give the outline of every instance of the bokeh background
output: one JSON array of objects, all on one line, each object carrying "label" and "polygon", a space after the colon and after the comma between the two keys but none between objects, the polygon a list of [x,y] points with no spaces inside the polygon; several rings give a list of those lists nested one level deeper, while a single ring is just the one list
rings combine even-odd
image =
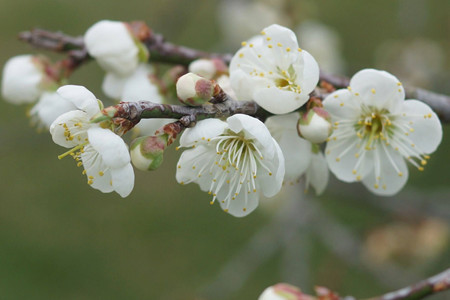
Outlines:
[{"label": "bokeh background", "polygon": [[[65,150],[52,143],[48,132],[38,134],[26,117],[26,108],[0,101],[0,299],[255,299],[267,286],[282,281],[300,286],[305,292],[312,293],[314,285],[326,286],[347,295],[366,298],[392,290],[450,267],[449,227],[450,219],[450,136],[448,124],[444,126],[444,140],[423,172],[412,171],[406,188],[395,197],[380,198],[370,195],[358,184],[339,183],[333,177],[325,194],[318,198],[303,194],[301,184],[287,189],[280,198],[267,200],[252,214],[242,219],[233,218],[209,203],[209,195],[200,192],[196,185],[180,186],[175,181],[175,165],[179,152],[167,151],[163,167],[152,173],[136,172],[135,190],[128,198],[122,199],[116,194],[103,194],[90,188],[71,159],[59,161],[56,156]],[[450,95],[450,2],[446,0],[385,0],[371,1],[331,0],[277,1],[131,0],[125,1],[89,0],[0,0],[0,65],[13,55],[38,52],[15,38],[20,31],[38,27],[79,35],[99,19],[142,20],[173,42],[210,51],[235,51],[241,41],[274,22],[289,26],[297,32],[304,48],[314,53],[324,69],[350,75],[365,67],[383,68],[405,81]],[[100,88],[103,73],[95,63],[90,63],[74,73],[71,83],[84,85],[104,100]],[[449,292],[431,299],[450,299]]]}]

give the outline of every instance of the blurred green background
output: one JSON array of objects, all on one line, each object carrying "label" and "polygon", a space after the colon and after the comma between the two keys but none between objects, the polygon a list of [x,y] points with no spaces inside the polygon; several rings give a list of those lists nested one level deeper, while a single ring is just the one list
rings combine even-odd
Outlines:
[{"label": "blurred green background", "polygon": [[[282,281],[298,285],[310,293],[314,285],[322,285],[358,297],[368,297],[401,287],[402,278],[390,272],[393,266],[415,279],[428,276],[450,266],[450,247],[448,241],[450,206],[449,154],[450,138],[448,125],[444,126],[444,141],[423,172],[412,171],[406,189],[393,198],[374,198],[358,185],[338,183],[333,179],[327,192],[319,198],[298,199],[310,203],[321,213],[310,221],[299,206],[298,218],[290,218],[298,223],[303,216],[307,221],[295,228],[288,221],[276,230],[270,230],[274,217],[280,204],[263,206],[244,219],[234,218],[209,205],[209,195],[200,192],[196,185],[180,186],[175,181],[175,165],[179,152],[167,151],[163,167],[153,173],[136,172],[135,189],[128,198],[122,199],[116,194],[103,194],[90,188],[71,159],[58,161],[57,156],[65,150],[52,143],[49,133],[38,134],[29,124],[24,108],[1,101],[0,108],[0,299],[255,299],[267,286]],[[315,19],[332,28],[340,36],[347,76],[365,67],[382,67],[398,76],[411,74],[395,55],[411,47],[419,38],[423,45],[434,44],[433,50],[414,50],[419,54],[405,64],[419,74],[411,80],[428,88],[450,95],[450,4],[449,0],[357,1],[312,0],[308,1],[264,1],[270,9],[289,12],[282,20],[294,28],[306,19]],[[233,22],[234,14],[224,14],[228,1],[180,0],[77,1],[57,0],[0,0],[0,64],[4,64],[10,56],[38,52],[16,39],[17,33],[37,26],[78,36],[99,19],[141,20],[173,42],[210,51],[236,50],[239,44],[231,45],[223,27],[223,18]],[[100,89],[103,73],[95,63],[89,63],[74,74],[71,83],[85,85],[100,98],[104,97]],[[406,249],[395,250],[385,258],[376,256],[390,247],[384,236],[392,234],[399,244],[408,233],[414,246],[439,244],[434,248],[424,248],[425,255],[412,254]],[[329,219],[338,224],[353,238],[363,244],[354,252],[345,250],[351,243],[336,244],[326,235]],[[416,237],[426,222],[436,224],[422,240]],[[284,244],[279,244],[277,236],[293,228]],[[399,281],[380,282],[383,273]],[[258,233],[267,240],[251,244]],[[432,299],[450,299],[449,293]],[[434,51],[443,59],[437,61]]]}]

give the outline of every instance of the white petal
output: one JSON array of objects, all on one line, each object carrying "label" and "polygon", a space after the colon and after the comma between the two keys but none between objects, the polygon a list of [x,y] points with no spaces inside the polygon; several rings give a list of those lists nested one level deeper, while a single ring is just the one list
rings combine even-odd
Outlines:
[{"label": "white petal", "polygon": [[40,122],[49,128],[56,118],[65,113],[76,109],[76,107],[69,101],[63,98],[58,94],[54,92],[44,92],[40,98],[39,102],[31,109],[30,114],[37,117]]},{"label": "white petal", "polygon": [[312,155],[310,142],[299,137],[296,131],[291,131],[291,135],[285,134],[279,142],[279,144],[283,152],[285,159],[286,170],[285,181],[289,182],[293,182],[297,180],[307,169],[311,162]]},{"label": "white petal", "polygon": [[157,130],[166,125],[173,122],[177,121],[177,119],[169,119],[164,118],[160,119],[142,119],[134,128],[139,136],[154,135],[156,130]]},{"label": "white petal", "polygon": [[425,153],[433,153],[442,141],[442,126],[439,119],[429,106],[422,102],[417,100],[408,100],[403,103],[401,110],[406,116],[401,118],[408,122],[412,122],[411,127],[415,130],[409,133],[409,137],[414,144],[422,151]]},{"label": "white petal", "polygon": [[213,61],[209,59],[198,59],[190,63],[189,68],[189,72],[195,73],[195,74],[208,79],[213,79],[214,76],[217,70]]},{"label": "white petal", "polygon": [[196,141],[200,141],[209,139],[217,136],[223,133],[226,128],[228,127],[227,123],[222,121],[218,119],[207,119],[198,122],[193,128],[189,128],[185,130],[180,139],[180,147],[188,147],[193,145]]},{"label": "white petal", "polygon": [[109,72],[113,72],[119,75],[124,76],[131,74],[136,68],[138,64],[138,49],[133,38],[124,23],[120,22],[103,20],[95,24],[88,29],[84,37],[84,41],[87,49],[90,55],[97,59],[102,68]]},{"label": "white petal", "polygon": [[242,100],[240,101],[248,100],[246,101],[253,100],[253,95],[255,90],[266,87],[271,84],[265,78],[257,77],[258,78],[252,77],[247,74],[242,70],[238,69],[232,72],[230,68],[230,80],[231,86],[236,95],[236,100]]},{"label": "white petal", "polygon": [[[375,155],[373,163],[379,165],[379,177],[377,181],[376,167],[363,178],[363,184],[372,192],[377,195],[386,196],[391,196],[399,192],[403,187],[405,185],[408,178],[408,169],[402,156],[396,151],[389,147],[378,146],[376,150],[379,154]],[[401,176],[398,174],[401,173]]]},{"label": "white petal", "polygon": [[75,106],[79,109],[84,111],[90,116],[94,115],[100,111],[98,101],[94,94],[84,87],[75,85],[68,85],[58,88],[57,92],[61,97],[71,102]]},{"label": "white petal", "polygon": [[200,184],[201,191],[208,191],[211,183],[212,179],[209,172],[205,171],[203,176],[209,179],[209,183],[205,184],[204,180],[200,181],[198,180],[203,177],[198,177],[199,172],[205,165],[209,167],[208,164],[212,163],[213,156],[216,156],[215,150],[210,147],[203,145],[196,146],[197,147],[183,151],[177,164],[176,178],[177,182],[182,183],[187,183],[192,181]]},{"label": "white petal", "polygon": [[405,93],[403,88],[396,77],[386,72],[372,69],[364,69],[355,74],[350,81],[350,86],[355,93],[359,93],[364,104],[375,107],[379,109],[385,108],[392,112],[397,110],[399,105],[404,101]]},{"label": "white petal", "polygon": [[333,121],[352,120],[358,119],[360,117],[361,107],[360,99],[361,95],[357,96],[353,93],[347,89],[341,89],[334,92],[329,95],[324,99],[323,104],[325,109],[331,116]]},{"label": "white petal", "polygon": [[265,33],[264,37],[269,37],[271,38],[271,42],[275,44],[280,43],[284,49],[285,48],[288,47],[296,51],[298,47],[298,44],[297,39],[295,33],[291,30],[285,27],[281,26],[277,24],[273,24],[268,27],[264,28],[263,31]]},{"label": "white petal", "polygon": [[307,180],[314,188],[317,195],[322,194],[326,187],[328,183],[329,177],[329,172],[327,163],[325,158],[321,152],[312,154],[312,158],[310,166],[306,172],[306,176]]},{"label": "white petal", "polygon": [[260,185],[260,188],[265,197],[271,197],[277,194],[280,190],[282,186],[283,180],[285,176],[285,160],[281,149],[274,139],[272,139],[275,147],[275,154],[273,158],[269,160],[263,158],[262,162],[269,168],[270,173],[266,170],[260,167],[257,174],[257,179]]},{"label": "white petal", "polygon": [[[50,126],[50,132],[52,136],[53,141],[59,145],[67,148],[71,148],[76,146],[83,142],[87,139],[87,135],[86,131],[89,127],[83,126],[89,120],[89,116],[84,112],[79,110],[75,110],[63,114],[58,117]],[[69,129],[72,135],[77,136],[72,140],[68,140],[65,134],[66,130],[65,126]],[[75,126],[76,122],[82,124],[82,127]],[[78,140],[78,136],[80,137]]]},{"label": "white petal", "polygon": [[302,74],[302,78],[299,83],[303,93],[310,94],[308,93],[312,92],[317,85],[319,80],[319,66],[314,58],[308,51],[302,50],[301,54],[303,58],[303,72],[297,69],[298,73]]},{"label": "white petal", "polygon": [[269,117],[265,122],[265,124],[271,133],[273,137],[277,139],[275,135],[279,132],[281,133],[286,130],[291,130],[296,131],[297,125],[298,119],[299,121],[300,116],[298,112],[282,115],[277,115]]},{"label": "white petal", "polygon": [[291,112],[297,109],[303,105],[309,98],[309,94],[303,92],[299,94],[294,92],[281,90],[275,87],[271,87],[269,88],[263,88],[255,91],[253,99],[256,102],[263,108],[269,112],[276,114],[283,114]]},{"label": "white petal", "polygon": [[114,191],[113,187],[111,183],[111,174],[110,169],[104,162],[99,154],[92,146],[88,144],[84,147],[84,151],[81,155],[82,162],[85,169],[88,183],[93,188],[99,190],[104,193],[108,193]]},{"label": "white petal", "polygon": [[122,197],[126,197],[130,194],[133,189],[134,185],[134,177],[135,177],[133,169],[130,163],[129,163],[124,166],[119,168],[115,168],[111,169],[112,185],[115,191]]},{"label": "white petal", "polygon": [[102,91],[109,97],[118,100],[122,100],[122,95],[125,83],[129,78],[126,76],[121,76],[111,72],[107,72],[105,76],[102,83]]},{"label": "white petal", "polygon": [[251,191],[249,194],[247,188],[244,188],[236,198],[235,200],[229,200],[229,204],[228,202],[223,203],[223,202],[219,201],[229,193],[226,189],[222,189],[220,193],[218,194],[218,198],[220,205],[223,210],[228,209],[228,213],[236,217],[242,217],[246,216],[255,210],[259,203],[259,194]]},{"label": "white petal", "polygon": [[230,129],[236,133],[238,133],[242,131],[247,139],[255,139],[262,146],[260,150],[262,150],[264,156],[269,156],[266,158],[272,158],[274,151],[274,144],[273,139],[269,131],[265,125],[259,120],[250,116],[242,114],[236,114],[226,119]]},{"label": "white petal", "polygon": [[[359,152],[359,148],[357,148],[357,144],[359,141],[356,136],[341,140],[337,139],[336,141],[332,139],[328,142],[325,150],[327,163],[330,169],[337,178],[345,182],[353,182],[357,180],[358,176],[362,178],[373,169],[373,151],[365,151],[363,157],[362,153],[358,158],[355,155]],[[358,160],[362,160],[360,163],[361,166],[356,174],[354,172],[356,165],[357,167]],[[333,135],[337,134],[338,128]],[[364,148],[364,145],[360,146]]]},{"label": "white petal", "polygon": [[39,70],[37,64],[33,62],[33,56],[29,55],[19,55],[21,56],[16,56],[8,60],[3,70],[2,81],[2,95],[5,100],[11,103],[17,104],[30,103],[36,101],[42,93],[42,89],[39,87],[44,77],[43,71]]},{"label": "white petal", "polygon": [[151,75],[153,70],[151,66],[147,64],[141,64],[131,77],[128,79],[123,87],[123,90],[121,98],[122,101],[150,101],[154,103],[162,103],[163,99],[159,91],[158,86],[152,83],[149,76]]},{"label": "white petal", "polygon": [[122,167],[130,162],[130,156],[127,147],[122,138],[117,135],[108,129],[104,129],[99,127],[93,127],[87,130],[89,142],[92,146],[101,156],[106,165],[111,168],[117,168]]},{"label": "white petal", "polygon": [[285,161],[285,166],[286,170],[285,174],[284,181],[291,182],[296,181],[306,170],[310,164],[311,160],[311,143],[308,141],[299,137],[296,128],[299,117],[299,114],[295,112],[290,114],[273,116],[267,119],[265,123],[271,133],[281,148]]}]

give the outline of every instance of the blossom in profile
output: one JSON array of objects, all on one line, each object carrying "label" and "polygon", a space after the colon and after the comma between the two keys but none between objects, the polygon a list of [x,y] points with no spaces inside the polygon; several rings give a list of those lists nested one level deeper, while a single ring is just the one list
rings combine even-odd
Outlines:
[{"label": "blossom in profile", "polygon": [[30,115],[32,123],[36,125],[38,129],[44,128],[49,129],[51,125],[56,119],[56,118],[65,113],[77,109],[75,105],[70,101],[62,97],[56,92],[43,92],[38,101],[33,107],[30,111]]},{"label": "blossom in profile", "polygon": [[19,55],[8,60],[3,70],[2,79],[2,97],[7,101],[14,104],[18,104],[31,103],[37,101],[38,99],[44,91],[44,84],[47,79],[45,74],[43,62],[42,62],[40,57],[29,55]]},{"label": "blossom in profile", "polygon": [[423,171],[431,153],[435,151],[442,139],[442,126],[437,116],[427,104],[417,100],[405,100],[404,88],[397,78],[387,72],[370,69],[364,69],[353,76],[347,89],[338,90],[327,96],[323,103],[324,107],[331,115],[334,127],[334,131],[327,144],[326,151],[326,157],[331,171],[341,180],[348,182],[361,181],[374,194],[386,196],[393,195],[400,191],[407,181],[408,175],[408,169],[405,160],[409,162],[419,170]]},{"label": "blossom in profile", "polygon": [[130,156],[127,147],[122,138],[117,135],[109,129],[103,128],[97,123],[90,123],[91,117],[100,112],[100,103],[93,94],[84,87],[70,85],[59,88],[57,92],[62,97],[71,102],[77,109],[65,113],[57,118],[50,127],[50,132],[55,143],[59,145],[71,149],[59,156],[60,159],[66,156],[70,156],[77,161],[77,166],[84,166],[83,174],[87,176],[87,183],[94,188],[106,193],[114,191],[123,197],[125,197],[131,193],[134,185],[134,174],[133,169],[130,163]]},{"label": "blossom in profile", "polygon": [[305,176],[305,191],[308,191],[309,185],[313,186],[317,195],[322,194],[328,184],[329,174],[328,167],[325,158],[318,145],[300,137],[297,131],[297,123],[300,117],[299,113],[295,112],[286,115],[274,116],[268,118],[265,123],[273,137],[278,143],[282,151],[285,158],[286,171],[284,180],[285,184],[294,184],[300,180],[301,176]]},{"label": "blossom in profile", "polygon": [[[154,74],[154,70],[152,66],[148,64],[140,64],[134,73],[125,79],[121,87],[120,96],[121,101],[131,102],[144,101],[150,101],[154,103],[163,103],[164,98],[160,90],[159,86],[152,81]],[[159,118],[155,119],[142,119],[133,129],[140,135],[153,135],[156,130],[169,123],[176,121],[175,119],[163,118]]]},{"label": "blossom in profile", "polygon": [[180,140],[180,146],[191,148],[183,152],[177,165],[176,179],[181,185],[193,182],[199,184],[200,188],[212,195],[211,205],[217,200],[225,212],[237,217],[246,216],[257,207],[260,193],[267,197],[271,197],[278,193],[281,187],[285,171],[284,158],[280,148],[263,123],[256,119],[247,115],[239,114],[229,117],[225,122],[218,119],[209,119],[201,121],[194,127],[185,130]]},{"label": "blossom in profile", "polygon": [[128,76],[137,68],[139,63],[142,49],[139,42],[133,35],[126,23],[117,21],[102,20],[90,27],[85,34],[84,41],[88,52],[106,72],[118,76]]},{"label": "blossom in profile", "polygon": [[239,100],[253,100],[266,110],[275,114],[283,114],[291,112],[302,106],[309,99],[309,95],[317,85],[319,78],[319,70],[317,62],[308,52],[299,47],[296,36],[290,29],[277,25],[271,25],[263,30],[260,35],[247,42],[242,43],[243,47],[235,54],[230,63],[230,75],[231,85],[236,95]]}]

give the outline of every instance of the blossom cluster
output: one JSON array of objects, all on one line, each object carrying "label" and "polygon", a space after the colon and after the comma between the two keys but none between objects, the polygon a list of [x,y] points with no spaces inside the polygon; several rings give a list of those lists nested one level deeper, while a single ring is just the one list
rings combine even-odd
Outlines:
[{"label": "blossom cluster", "polygon": [[[116,101],[150,101],[157,104],[167,103],[174,94],[183,105],[208,108],[220,102],[223,106],[228,102],[253,101],[267,113],[261,118],[236,112],[221,118],[211,118],[193,122],[185,129],[178,119],[143,119],[137,124],[130,125],[104,110],[102,102],[83,86],[65,85],[68,79],[61,75],[61,65],[51,63],[43,57],[26,55],[15,57],[8,61],[3,71],[2,94],[4,99],[17,104],[37,102],[30,112],[34,121],[48,128],[55,144],[71,149],[59,157],[71,156],[79,167],[83,165],[88,184],[104,193],[115,191],[124,198],[131,193],[134,183],[134,173],[131,160],[137,169],[152,170],[161,165],[163,152],[183,129],[178,149],[184,148],[176,168],[176,179],[181,184],[195,183],[212,197],[211,204],[218,202],[225,212],[238,217],[246,216],[257,207],[260,195],[271,197],[276,195],[285,184],[292,185],[302,182],[306,191],[311,185],[317,194],[322,194],[327,185],[330,171],[339,179],[345,182],[361,181],[372,193],[384,196],[394,195],[402,189],[408,178],[407,162],[421,171],[442,140],[442,129],[439,119],[429,106],[417,100],[405,100],[405,91],[401,82],[394,76],[384,71],[366,69],[354,74],[347,89],[332,90],[322,99],[314,95],[319,81],[319,66],[313,56],[299,46],[296,36],[290,29],[277,25],[271,25],[245,42],[232,58],[229,67],[219,58],[202,58],[191,62],[187,69],[179,66],[171,69],[161,77],[149,61],[153,60],[143,41],[144,37],[137,35],[129,23],[110,21],[100,21],[88,29],[84,37],[85,49],[106,73],[102,86],[104,94]],[[127,146],[121,136],[133,127],[134,136],[142,135],[131,144],[131,157]]]}]

